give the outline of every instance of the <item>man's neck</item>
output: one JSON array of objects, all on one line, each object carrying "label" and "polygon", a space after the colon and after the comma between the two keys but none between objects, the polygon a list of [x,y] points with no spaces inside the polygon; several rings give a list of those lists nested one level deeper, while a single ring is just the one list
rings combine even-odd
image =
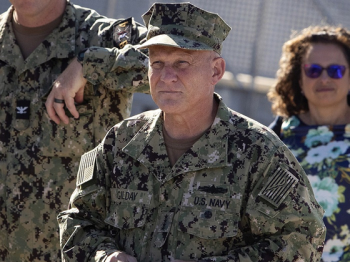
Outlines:
[{"label": "man's neck", "polygon": [[53,5],[48,6],[46,9],[41,12],[37,14],[33,13],[34,14],[29,14],[15,9],[13,13],[13,18],[16,23],[26,27],[39,27],[48,24],[53,21],[59,17],[64,13],[66,5],[66,0],[56,0]]},{"label": "man's neck", "polygon": [[174,115],[168,115],[164,113],[164,127],[169,136],[175,139],[189,139],[197,136],[201,134],[211,126],[215,118],[218,108],[218,103],[214,98],[212,105],[207,105],[206,109],[198,110],[198,114]]}]

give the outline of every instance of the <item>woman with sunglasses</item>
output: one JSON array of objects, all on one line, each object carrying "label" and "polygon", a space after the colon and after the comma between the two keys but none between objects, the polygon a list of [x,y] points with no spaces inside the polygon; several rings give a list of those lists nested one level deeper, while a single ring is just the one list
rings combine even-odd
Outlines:
[{"label": "woman with sunglasses", "polygon": [[325,210],[324,219],[327,231],[322,261],[350,261],[350,108],[348,102],[348,95],[350,88],[350,32],[344,28],[336,27],[312,27],[304,29],[301,33],[285,43],[280,63],[280,68],[277,73],[277,82],[267,95],[272,103],[272,112],[278,116],[270,126],[295,155],[307,173],[316,198],[319,203]]}]

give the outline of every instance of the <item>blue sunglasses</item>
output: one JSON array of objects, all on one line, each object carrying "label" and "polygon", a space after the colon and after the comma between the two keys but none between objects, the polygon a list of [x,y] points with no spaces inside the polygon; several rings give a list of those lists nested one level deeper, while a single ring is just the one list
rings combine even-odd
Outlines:
[{"label": "blue sunglasses", "polygon": [[329,77],[335,79],[341,79],[344,75],[346,70],[346,66],[339,65],[333,64],[335,65],[329,65],[329,66],[325,68],[317,64],[304,64],[304,71],[307,77],[312,78],[317,78],[322,74],[323,70],[326,70]]}]

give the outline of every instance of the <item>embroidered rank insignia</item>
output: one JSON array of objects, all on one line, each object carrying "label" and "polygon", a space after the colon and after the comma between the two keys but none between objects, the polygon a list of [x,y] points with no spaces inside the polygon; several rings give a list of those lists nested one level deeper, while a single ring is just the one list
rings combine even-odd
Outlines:
[{"label": "embroidered rank insignia", "polygon": [[126,44],[131,43],[132,27],[132,18],[128,18],[115,26],[113,36],[116,46],[121,49],[122,48],[126,45]]},{"label": "embroidered rank insignia", "polygon": [[17,101],[16,110],[16,119],[24,119],[29,120],[30,116],[30,101],[28,100],[19,100]]},{"label": "embroidered rank insignia", "polygon": [[95,165],[97,150],[95,149],[92,150],[84,154],[81,158],[81,159],[77,176],[77,181],[76,185],[79,186],[93,178],[93,174]]},{"label": "embroidered rank insignia", "polygon": [[278,208],[285,198],[299,180],[292,174],[288,171],[287,170],[280,167],[277,168],[277,169],[269,180],[268,182],[260,192],[258,195],[273,205],[277,208]]}]

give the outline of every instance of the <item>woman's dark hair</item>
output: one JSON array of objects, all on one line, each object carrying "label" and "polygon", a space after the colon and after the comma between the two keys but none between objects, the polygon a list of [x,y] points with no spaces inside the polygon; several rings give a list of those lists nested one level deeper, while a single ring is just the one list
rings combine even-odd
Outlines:
[{"label": "woman's dark hair", "polygon": [[307,99],[301,92],[300,84],[302,63],[303,58],[311,45],[316,43],[333,44],[337,45],[341,48],[348,63],[350,66],[350,32],[346,29],[341,27],[325,26],[312,26],[302,30],[301,32],[293,37],[283,45],[282,54],[280,61],[280,67],[277,73],[277,82],[273,88],[269,91],[268,96],[269,99],[272,103],[272,112],[276,115],[287,117],[309,111]]}]

